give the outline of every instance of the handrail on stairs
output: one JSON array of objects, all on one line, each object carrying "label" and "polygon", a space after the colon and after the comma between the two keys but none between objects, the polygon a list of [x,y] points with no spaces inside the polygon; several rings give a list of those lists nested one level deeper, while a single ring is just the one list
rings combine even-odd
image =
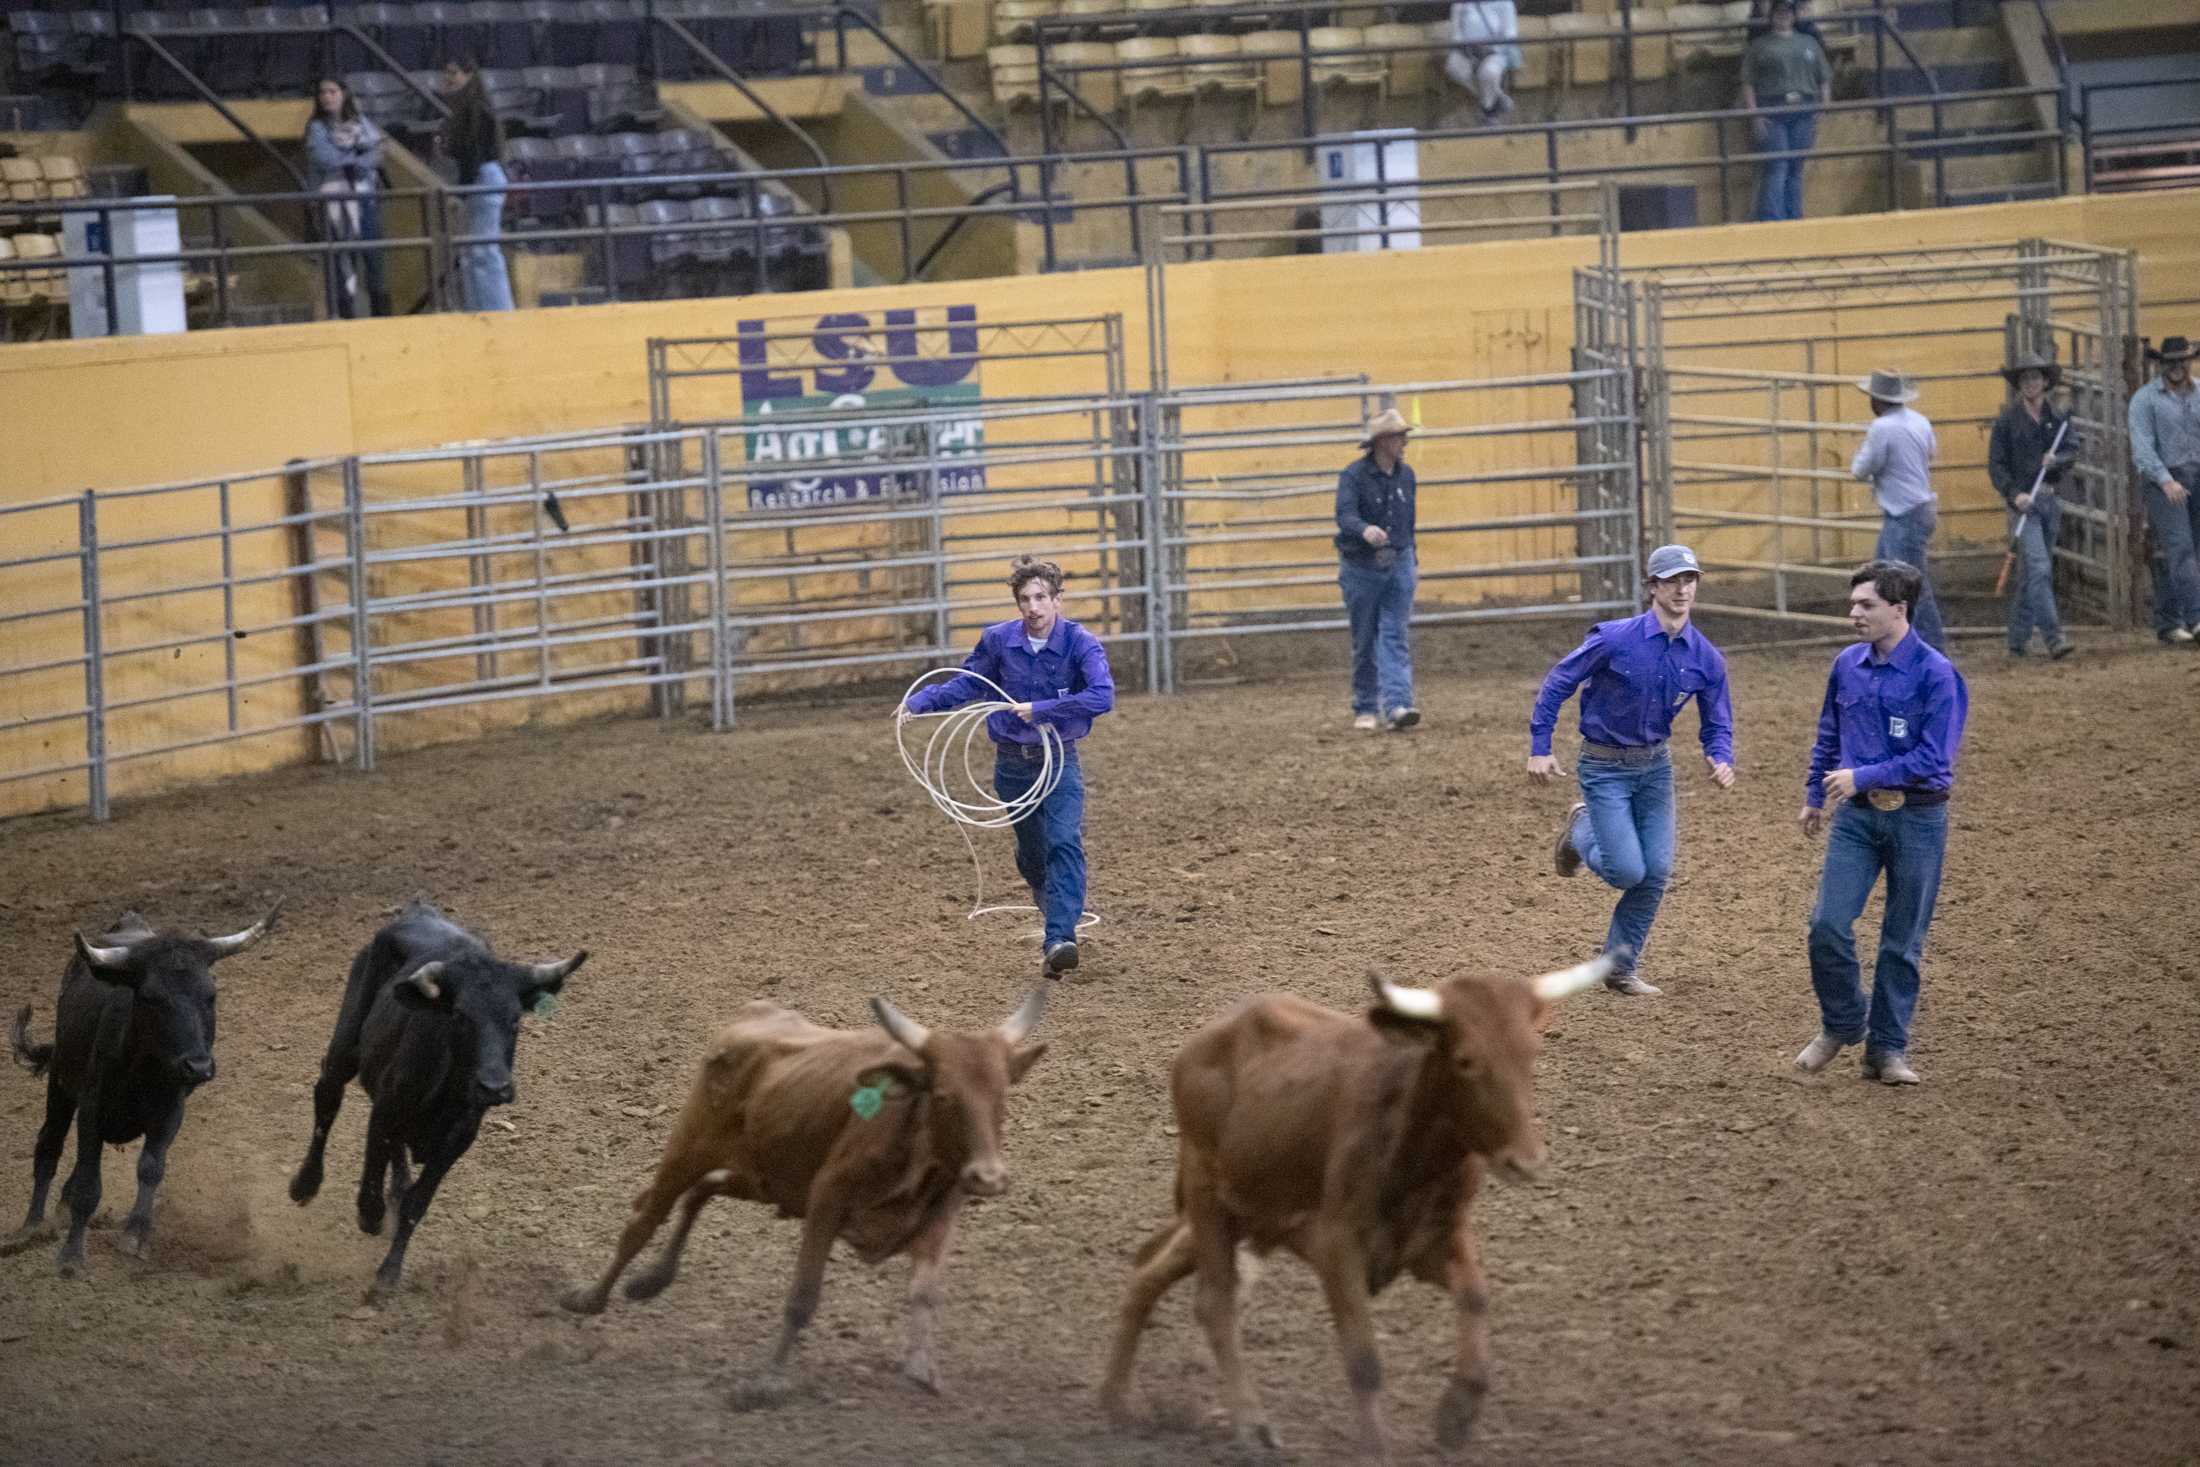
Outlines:
[{"label": "handrail on stairs", "polygon": [[[703,61],[718,78],[730,84],[768,119],[793,136],[821,170],[833,167],[824,151],[812,136],[775,107],[702,41],[680,20],[655,11],[653,7],[648,17],[672,35]],[[818,178],[824,212],[830,214],[834,209],[830,176],[821,174]]]}]

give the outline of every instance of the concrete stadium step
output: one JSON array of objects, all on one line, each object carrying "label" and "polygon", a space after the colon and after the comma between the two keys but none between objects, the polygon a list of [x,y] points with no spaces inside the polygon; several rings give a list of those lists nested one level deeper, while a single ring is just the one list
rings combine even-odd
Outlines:
[{"label": "concrete stadium step", "polygon": [[1945,207],[1959,207],[2057,198],[2061,192],[2053,180],[1962,189],[1950,188],[1942,202]]}]

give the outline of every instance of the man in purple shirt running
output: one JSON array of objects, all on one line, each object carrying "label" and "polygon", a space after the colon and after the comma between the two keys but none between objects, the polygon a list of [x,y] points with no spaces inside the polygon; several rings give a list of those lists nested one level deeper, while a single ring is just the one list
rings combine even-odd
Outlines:
[{"label": "man in purple shirt running", "polygon": [[1652,551],[1646,567],[1652,605],[1640,616],[1601,623],[1546,676],[1533,710],[1527,773],[1544,783],[1562,774],[1551,747],[1560,707],[1582,684],[1579,780],[1583,800],[1571,806],[1554,848],[1554,867],[1562,878],[1585,866],[1621,894],[1609,926],[1605,950],[1629,955],[1606,981],[1616,993],[1653,996],[1662,991],[1635,971],[1674,865],[1675,825],[1671,764],[1667,744],[1673,719],[1691,697],[1698,704],[1701,742],[1710,775],[1723,790],[1734,783],[1731,705],[1723,655],[1690,621],[1701,570],[1687,546],[1667,544]]},{"label": "man in purple shirt running", "polygon": [[[1822,1018],[1822,1032],[1796,1056],[1796,1067],[1812,1074],[1826,1068],[1843,1048],[1865,1040],[1862,1075],[1893,1086],[1920,1082],[1906,1056],[1909,1027],[1920,992],[1922,952],[1940,884],[1955,763],[1967,716],[1967,685],[1950,661],[1918,636],[1908,615],[1925,591],[1919,569],[1901,561],[1873,560],[1851,576],[1850,619],[1860,641],[1834,658],[1809,767],[1800,825],[1813,836],[1824,826],[1826,801],[1837,803],[1809,935],[1809,966]],[[1886,895],[1873,988],[1867,1005],[1852,930],[1883,870]]]},{"label": "man in purple shirt running", "polygon": [[1077,924],[1084,910],[1087,865],[1082,843],[1084,783],[1076,745],[1114,705],[1114,687],[1104,645],[1080,625],[1059,615],[1064,572],[1053,562],[1022,555],[1012,564],[1009,584],[1022,616],[987,627],[958,677],[917,690],[904,704],[904,715],[942,712],[993,694],[989,682],[1005,692],[1015,706],[989,715],[986,728],[997,750],[994,784],[999,799],[1013,802],[1037,785],[1044,767],[1044,728],[1060,736],[1062,767],[1058,784],[1038,805],[1014,824],[1017,866],[1043,916],[1045,967],[1050,976],[1078,966]]}]

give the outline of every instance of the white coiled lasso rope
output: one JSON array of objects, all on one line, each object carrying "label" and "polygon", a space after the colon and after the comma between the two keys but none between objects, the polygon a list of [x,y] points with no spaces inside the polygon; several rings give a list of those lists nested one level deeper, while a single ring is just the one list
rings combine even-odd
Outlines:
[{"label": "white coiled lasso rope", "polygon": [[[1036,810],[1057,787],[1067,767],[1067,755],[1059,732],[1049,725],[1037,724],[1042,754],[1038,779],[1021,795],[1004,801],[989,787],[973,757],[977,749],[991,741],[982,737],[989,716],[1018,706],[999,685],[977,673],[957,668],[938,668],[927,671],[911,683],[896,708],[900,710],[925,682],[939,677],[971,676],[999,695],[997,700],[974,702],[947,711],[895,715],[895,742],[904,766],[935,806],[953,822],[972,858],[976,888],[969,919],[1006,912],[1038,912],[1032,904],[985,905],[982,863],[969,830],[1007,828]],[[905,733],[906,724],[921,719],[937,721],[919,756],[913,753]],[[970,798],[959,797],[951,780],[957,762]],[[1081,931],[1099,922],[1098,914],[1083,911],[1076,926]]]}]

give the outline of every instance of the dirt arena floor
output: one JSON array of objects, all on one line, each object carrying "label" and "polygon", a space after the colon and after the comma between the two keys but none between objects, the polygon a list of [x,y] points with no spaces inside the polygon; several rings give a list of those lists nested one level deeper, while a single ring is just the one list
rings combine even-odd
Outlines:
[{"label": "dirt arena floor", "polygon": [[[763,709],[732,737],[632,720],[393,757],[373,777],[319,768],[122,807],[110,826],[41,819],[0,828],[0,1011],[31,1002],[44,1035],[69,937],[136,905],[157,919],[231,930],[287,897],[283,927],[224,969],[218,1079],[192,1102],[147,1263],[95,1233],[89,1281],[58,1281],[50,1245],[0,1261],[0,1459],[8,1463],[1167,1464],[1241,1459],[1206,1423],[1213,1377],[1182,1287],[1158,1310],[1140,1362],[1137,1429],[1108,1430],[1091,1394],[1131,1250],[1168,1211],[1173,1154],[1165,1072],[1177,1044],[1202,1021],[1265,989],[1358,1006],[1371,966],[1405,980],[1550,970],[1595,949],[1611,895],[1549,871],[1548,840],[1570,794],[1523,781],[1524,721],[1537,677],[1574,627],[1424,635],[1424,728],[1374,739],[1348,731],[1333,646],[1245,642],[1224,684],[1163,701],[1130,696],[1090,743],[1092,902],[1106,918],[1044,1022],[1052,1048],[1010,1107],[1011,1194],[967,1211],[950,1271],[942,1400],[916,1395],[897,1376],[907,1269],[836,1258],[806,1351],[806,1392],[774,1411],[728,1408],[775,1331],[797,1230],[750,1205],[714,1205],[671,1292],[585,1321],[554,1308],[554,1291],[600,1266],[716,1022],[758,994],[850,1026],[881,991],[930,1024],[991,1024],[1009,1012],[1036,965],[1019,918],[965,921],[973,877],[960,841],[905,777],[876,704]],[[1927,1083],[1905,1091],[1860,1082],[1853,1060],[1806,1081],[1788,1063],[1815,1028],[1802,944],[1819,852],[1794,822],[1829,649],[1734,657],[1742,782],[1724,795],[1682,760],[1679,868],[1645,968],[1664,998],[1579,997],[1560,1014],[1538,1068],[1553,1165],[1537,1184],[1493,1187],[1479,1213],[1493,1280],[1496,1385],[1469,1460],[1488,1464],[2189,1463],[2200,1459],[2200,907],[2193,774],[2200,659],[2132,639],[2054,667],[1966,644],[1974,707],[1914,1055]],[[414,1244],[406,1288],[384,1309],[361,1304],[384,1242],[357,1234],[350,1199],[366,1118],[356,1089],[336,1130],[323,1197],[301,1211],[283,1193],[309,1132],[309,1088],[353,950],[412,895],[432,896],[519,956],[595,953],[553,1016],[525,1021],[517,1099],[452,1174]],[[1271,1266],[1247,1309],[1247,1352],[1294,1464],[1345,1460],[1352,1445],[1343,1377],[1312,1275],[1287,1259]],[[1392,1419],[1405,1462],[1435,1462],[1431,1423],[1452,1340],[1443,1298],[1408,1281],[1378,1301]],[[0,1229],[21,1217],[42,1085],[0,1073]],[[107,1153],[107,1208],[128,1208],[134,1154]],[[995,894],[1010,866],[999,834],[985,845]]]}]

